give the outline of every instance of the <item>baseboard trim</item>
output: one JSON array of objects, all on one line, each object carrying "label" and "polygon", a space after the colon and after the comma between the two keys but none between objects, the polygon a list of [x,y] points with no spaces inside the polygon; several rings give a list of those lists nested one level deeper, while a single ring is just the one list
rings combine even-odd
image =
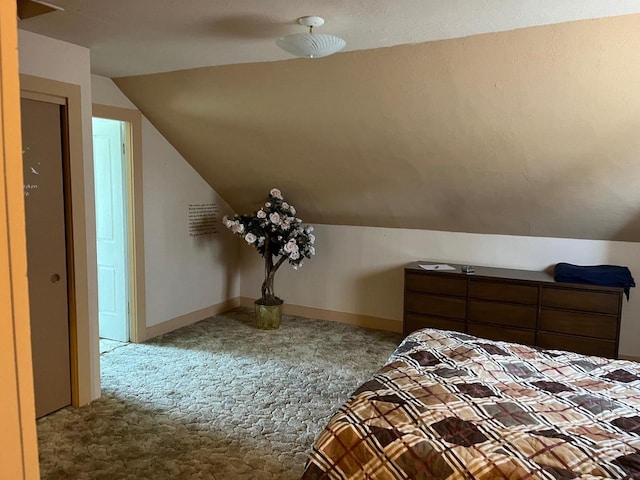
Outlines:
[{"label": "baseboard trim", "polygon": [[145,340],[147,340],[197,322],[219,314],[240,306],[241,302],[239,296],[235,298],[180,316],[146,328],[145,335]]},{"label": "baseboard trim", "polygon": [[628,360],[638,362],[640,362],[640,357],[638,356],[620,355],[619,354],[619,358],[624,360]]},{"label": "baseboard trim", "polygon": [[[292,304],[285,303],[283,309],[283,313],[293,315],[324,320],[353,325],[365,328],[402,333],[402,322],[384,318],[336,311]],[[256,299],[248,297],[240,297],[240,302],[241,306],[252,308]]]}]

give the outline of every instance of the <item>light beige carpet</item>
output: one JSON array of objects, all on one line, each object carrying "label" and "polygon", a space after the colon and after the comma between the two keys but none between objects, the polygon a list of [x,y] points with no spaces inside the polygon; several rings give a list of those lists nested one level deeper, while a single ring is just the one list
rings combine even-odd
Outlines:
[{"label": "light beige carpet", "polygon": [[338,323],[286,316],[279,331],[262,331],[254,328],[251,310],[237,310],[176,331],[143,344],[128,344],[109,350],[101,356],[103,397],[81,409],[66,408],[38,421],[42,479],[84,479],[164,479],[295,479],[301,476],[309,447],[331,415],[363,381],[382,365],[402,338],[397,334],[367,330]]},{"label": "light beige carpet", "polygon": [[115,349],[115,348],[119,348],[128,344],[127,342],[123,342],[109,339],[100,338],[99,341],[100,354],[103,354]]}]

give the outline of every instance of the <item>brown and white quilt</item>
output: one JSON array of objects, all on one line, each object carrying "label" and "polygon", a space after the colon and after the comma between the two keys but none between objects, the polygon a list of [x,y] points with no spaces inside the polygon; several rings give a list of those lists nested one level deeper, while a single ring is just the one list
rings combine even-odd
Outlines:
[{"label": "brown and white quilt", "polygon": [[427,329],[409,335],[373,379],[360,386],[334,416],[315,442],[303,479],[540,479],[590,479],[613,478],[640,479],[640,363],[556,351],[546,351],[527,346],[486,340],[455,332]]}]

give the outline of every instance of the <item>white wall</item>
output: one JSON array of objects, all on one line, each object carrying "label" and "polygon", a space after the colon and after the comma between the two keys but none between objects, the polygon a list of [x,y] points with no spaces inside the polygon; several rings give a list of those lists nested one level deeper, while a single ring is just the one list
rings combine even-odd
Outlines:
[{"label": "white wall", "polygon": [[97,75],[91,75],[92,93],[92,99],[93,103],[122,108],[126,108],[138,110],[136,106],[125,96],[110,78]]},{"label": "white wall", "polygon": [[[563,262],[586,265],[605,264],[627,265],[640,282],[640,243],[618,242],[459,233],[417,230],[325,225],[315,225],[317,256],[305,261],[304,267],[296,271],[284,264],[276,276],[275,285],[276,293],[290,304],[372,316],[401,321],[403,305],[403,266],[417,260],[448,261],[454,263],[536,270],[543,270],[556,263]],[[640,283],[639,288],[631,291],[631,301],[624,300],[620,350],[621,355],[640,356]],[[261,257],[250,246],[242,247],[242,275],[241,296],[255,298],[260,297],[260,287],[263,277],[263,265]]]},{"label": "white wall", "polygon": [[[220,216],[233,212],[226,203],[199,175],[143,115],[142,127],[143,191],[147,327],[152,326],[211,306],[239,296],[240,290],[240,280],[238,271],[239,253],[239,242],[221,226],[218,234],[193,238],[188,235],[188,203],[216,203],[220,209]],[[93,103],[126,108],[136,108],[109,78],[93,75],[92,80]]]},{"label": "white wall", "polygon": [[[72,178],[72,190],[81,190],[76,187],[84,187],[85,231],[80,231],[76,228],[75,235],[84,235],[86,240],[86,269],[76,268],[76,281],[87,286],[88,294],[88,305],[83,304],[86,300],[81,297],[77,297],[79,311],[88,311],[92,384],[90,397],[98,398],[100,394],[97,294],[97,273],[95,233],[95,219],[91,122],[91,82],[89,49],[22,30],[18,30],[19,62],[20,73],[55,80],[80,86],[81,90],[82,135],[83,149],[84,181]],[[85,264],[77,261],[76,266]],[[75,202],[77,193],[73,193]],[[76,226],[76,218],[72,221]]]}]

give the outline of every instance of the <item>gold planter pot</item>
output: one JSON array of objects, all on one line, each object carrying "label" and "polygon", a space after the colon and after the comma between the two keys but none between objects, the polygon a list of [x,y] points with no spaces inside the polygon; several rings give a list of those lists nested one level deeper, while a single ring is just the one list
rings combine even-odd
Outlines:
[{"label": "gold planter pot", "polygon": [[261,305],[257,300],[254,304],[256,323],[257,328],[267,330],[272,330],[277,329],[280,327],[282,315],[282,302],[277,305]]}]

